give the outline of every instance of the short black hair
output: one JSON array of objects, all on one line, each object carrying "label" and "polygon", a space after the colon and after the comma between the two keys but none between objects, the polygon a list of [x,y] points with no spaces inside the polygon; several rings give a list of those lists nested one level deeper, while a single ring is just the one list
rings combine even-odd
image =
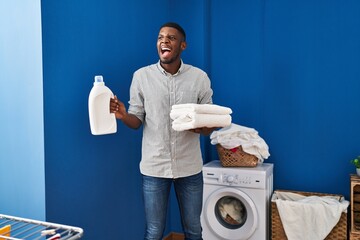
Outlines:
[{"label": "short black hair", "polygon": [[169,27],[177,29],[183,36],[184,37],[184,41],[186,41],[186,34],[183,28],[178,24],[174,22],[168,22],[164,24],[159,28],[161,29],[165,27]]}]

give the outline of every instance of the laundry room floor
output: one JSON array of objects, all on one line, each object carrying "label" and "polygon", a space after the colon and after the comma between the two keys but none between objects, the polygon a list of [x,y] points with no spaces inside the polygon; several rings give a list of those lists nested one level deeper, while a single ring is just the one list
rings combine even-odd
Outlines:
[{"label": "laundry room floor", "polygon": [[175,232],[171,233],[164,238],[162,239],[165,240],[184,240],[184,235],[180,233],[173,233]]}]

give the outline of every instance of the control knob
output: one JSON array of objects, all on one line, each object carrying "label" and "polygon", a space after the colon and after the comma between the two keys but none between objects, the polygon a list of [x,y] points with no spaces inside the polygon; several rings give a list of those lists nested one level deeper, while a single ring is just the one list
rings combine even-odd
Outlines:
[{"label": "control knob", "polygon": [[227,182],[232,183],[233,183],[235,179],[234,176],[231,175],[227,177]]}]

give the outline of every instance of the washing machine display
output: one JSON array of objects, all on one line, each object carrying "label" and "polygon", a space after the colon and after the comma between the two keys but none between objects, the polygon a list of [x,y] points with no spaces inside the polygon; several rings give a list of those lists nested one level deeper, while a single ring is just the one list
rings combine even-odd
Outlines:
[{"label": "washing machine display", "polygon": [[254,168],[222,168],[219,161],[214,161],[204,165],[203,169],[204,177],[204,197],[203,210],[201,218],[203,230],[203,239],[208,240],[264,240],[268,239],[269,233],[269,204],[272,191],[272,172],[273,166],[270,164]]}]

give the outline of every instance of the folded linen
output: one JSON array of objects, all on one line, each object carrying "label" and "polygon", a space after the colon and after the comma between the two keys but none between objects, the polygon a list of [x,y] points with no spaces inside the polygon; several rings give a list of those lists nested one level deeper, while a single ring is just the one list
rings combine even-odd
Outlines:
[{"label": "folded linen", "polygon": [[198,128],[206,127],[210,128],[215,127],[222,127],[229,126],[231,123],[232,119],[230,115],[226,115],[206,114],[188,113],[188,114],[175,118],[172,124],[172,128],[176,131],[181,131],[193,129]]},{"label": "folded linen", "polygon": [[307,197],[299,194],[288,192],[275,192],[271,201],[275,201],[278,209],[279,215],[285,231],[286,235],[289,240],[299,240],[303,239],[324,240],[338,222],[341,216],[342,212],[346,212],[349,205],[349,202],[342,198],[339,202],[339,197],[333,196],[309,196]]},{"label": "folded linen", "polygon": [[181,104],[173,105],[172,108],[172,112],[178,112],[176,111],[185,112],[193,112],[197,113],[214,114],[231,114],[232,112],[232,110],[231,109],[227,107],[221,106],[214,104],[198,104],[188,103],[186,104]]}]

